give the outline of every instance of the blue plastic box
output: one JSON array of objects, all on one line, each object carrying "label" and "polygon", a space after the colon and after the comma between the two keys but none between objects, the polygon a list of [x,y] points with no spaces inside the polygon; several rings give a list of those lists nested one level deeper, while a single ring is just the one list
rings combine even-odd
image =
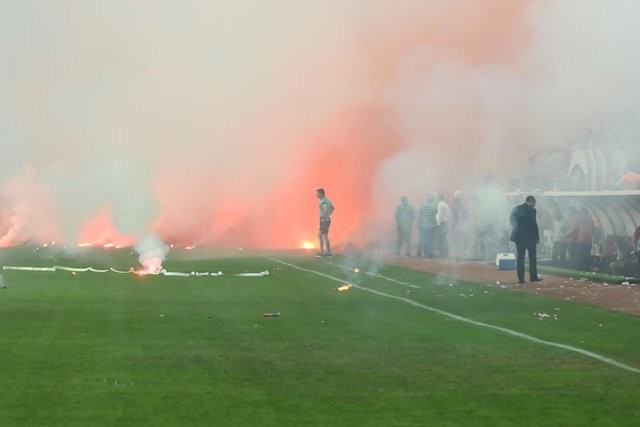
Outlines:
[{"label": "blue plastic box", "polygon": [[498,253],[496,259],[496,265],[499,270],[512,270],[516,269],[516,259],[515,254],[511,253]]}]

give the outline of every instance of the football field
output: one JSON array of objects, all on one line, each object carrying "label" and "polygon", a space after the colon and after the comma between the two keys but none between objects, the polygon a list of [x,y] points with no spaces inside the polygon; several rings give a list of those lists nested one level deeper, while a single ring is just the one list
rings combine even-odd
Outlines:
[{"label": "football field", "polygon": [[202,249],[172,251],[164,269],[183,275],[140,275],[131,273],[74,271],[68,268],[127,271],[137,265],[136,256],[126,249],[108,251],[88,249],[70,255],[48,248],[23,247],[0,250],[0,262],[4,267],[57,268],[53,271],[6,269],[2,271],[7,288],[0,289],[0,426],[99,426],[533,426],[636,426],[640,417],[640,317],[499,288],[437,278],[429,274],[342,256],[318,259],[301,252],[257,252]]}]

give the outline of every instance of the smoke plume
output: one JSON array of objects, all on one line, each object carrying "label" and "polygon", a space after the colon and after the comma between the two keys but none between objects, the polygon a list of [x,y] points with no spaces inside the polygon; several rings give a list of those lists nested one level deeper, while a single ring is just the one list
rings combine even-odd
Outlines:
[{"label": "smoke plume", "polygon": [[314,240],[317,228],[315,188],[323,187],[336,207],[331,241],[336,245],[379,239],[393,219],[393,209],[402,194],[418,205],[430,191],[452,195],[457,187],[472,195],[486,174],[494,174],[499,184],[526,173],[552,174],[544,164],[550,154],[580,142],[587,133],[628,140],[637,138],[640,60],[634,53],[639,31],[640,5],[630,0],[608,3],[592,0],[513,1],[509,0],[366,0],[309,2],[289,0],[232,1],[40,2],[30,0],[0,4],[0,143],[0,245],[15,245],[26,241],[133,245],[155,235],[160,243],[236,245],[246,247],[298,247],[303,240]]}]

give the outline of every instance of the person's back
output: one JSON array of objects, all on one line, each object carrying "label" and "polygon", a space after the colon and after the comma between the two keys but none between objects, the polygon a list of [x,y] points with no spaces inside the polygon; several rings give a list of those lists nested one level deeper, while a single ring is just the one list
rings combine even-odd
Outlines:
[{"label": "person's back", "polygon": [[591,266],[591,252],[593,241],[594,224],[587,208],[581,208],[578,214],[578,217],[576,225],[577,233],[577,267],[584,270],[589,270]]},{"label": "person's back", "polygon": [[578,220],[577,227],[578,232],[577,239],[578,242],[584,244],[592,244],[593,235],[595,227],[591,218],[588,214],[588,212],[582,212]]},{"label": "person's back", "polygon": [[419,220],[418,224],[418,228],[431,228],[437,225],[436,217],[437,213],[437,207],[433,200],[429,200],[421,207]]},{"label": "person's back", "polygon": [[433,246],[437,221],[436,222],[437,209],[434,197],[430,194],[420,210],[418,220],[419,240],[416,254],[419,259],[423,254],[429,258],[433,258]]},{"label": "person's back", "polygon": [[404,229],[412,227],[414,219],[414,210],[413,206],[408,203],[408,199],[403,198],[401,203],[397,206],[395,214],[395,218],[397,226]]},{"label": "person's back", "polygon": [[539,231],[536,218],[537,214],[535,207],[536,203],[536,198],[530,195],[526,197],[524,204],[513,207],[509,221],[512,226],[511,240],[515,243],[517,252],[516,259],[516,266],[518,283],[524,283],[525,267],[525,254],[528,253],[529,261],[529,271],[530,281],[537,281],[541,280],[537,273],[537,255],[536,246],[539,242]]},{"label": "person's back", "polygon": [[539,232],[536,220],[536,216],[535,209],[530,206],[529,204],[525,203],[514,208],[510,218],[510,222],[513,228],[511,235],[511,241],[515,242],[520,241],[529,242],[539,240]]}]

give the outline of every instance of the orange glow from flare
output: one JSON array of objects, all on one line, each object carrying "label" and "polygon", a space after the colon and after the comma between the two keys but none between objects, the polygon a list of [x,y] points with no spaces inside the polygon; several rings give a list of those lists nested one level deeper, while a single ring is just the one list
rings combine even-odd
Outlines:
[{"label": "orange glow from flare", "polygon": [[315,246],[312,242],[308,241],[303,241],[301,245],[302,248],[305,249],[313,249]]},{"label": "orange glow from flare", "polygon": [[79,247],[102,247],[107,249],[114,248],[118,249],[122,247],[121,246],[111,242],[103,244],[91,242],[83,242],[76,245]]},{"label": "orange glow from flare", "polygon": [[79,247],[89,247],[118,248],[135,245],[135,237],[119,234],[112,222],[111,214],[107,211],[103,210],[94,217],[85,223],[80,233],[80,238],[82,243],[78,244]]}]

